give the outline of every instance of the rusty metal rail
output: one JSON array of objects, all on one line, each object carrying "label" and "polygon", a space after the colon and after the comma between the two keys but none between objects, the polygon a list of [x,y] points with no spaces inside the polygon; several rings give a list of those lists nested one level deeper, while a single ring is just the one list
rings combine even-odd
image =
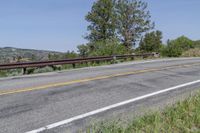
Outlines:
[{"label": "rusty metal rail", "polygon": [[141,57],[146,58],[144,57],[154,56],[154,54],[152,53],[145,54],[129,55],[123,55],[107,56],[92,57],[82,58],[67,59],[61,60],[52,60],[46,61],[30,62],[14,63],[4,64],[0,64],[0,70],[18,69],[20,68],[24,69],[25,72],[26,70],[26,68],[31,68],[33,67],[40,68],[38,67],[53,66],[57,65],[72,64],[74,68],[75,66],[75,64],[91,62],[108,61],[116,60],[121,59],[127,59],[129,58],[134,59],[136,57]]}]

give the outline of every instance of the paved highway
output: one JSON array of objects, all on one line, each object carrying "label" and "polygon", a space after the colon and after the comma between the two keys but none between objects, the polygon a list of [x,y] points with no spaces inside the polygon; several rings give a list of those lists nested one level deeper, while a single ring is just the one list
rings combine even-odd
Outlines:
[{"label": "paved highway", "polygon": [[138,61],[112,65],[72,70],[67,71],[33,75],[17,77],[3,78],[0,79],[0,133],[19,133],[31,131],[29,133],[42,132],[54,133],[61,132],[74,132],[86,126],[94,121],[119,116],[130,113],[142,108],[145,109],[155,105],[162,106],[168,102],[172,101],[186,93],[194,91],[200,88],[200,58],[183,58],[179,59],[163,59],[144,61]]}]

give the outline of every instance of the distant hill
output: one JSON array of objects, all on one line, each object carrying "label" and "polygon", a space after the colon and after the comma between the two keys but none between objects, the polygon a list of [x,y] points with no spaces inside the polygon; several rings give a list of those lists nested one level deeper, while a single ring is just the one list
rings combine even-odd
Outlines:
[{"label": "distant hill", "polygon": [[20,62],[33,61],[37,61],[48,60],[48,55],[51,54],[61,55],[64,54],[64,53],[52,51],[39,50],[27,49],[23,49],[11,47],[3,47],[5,48],[0,48],[0,63],[8,63],[22,61]]}]

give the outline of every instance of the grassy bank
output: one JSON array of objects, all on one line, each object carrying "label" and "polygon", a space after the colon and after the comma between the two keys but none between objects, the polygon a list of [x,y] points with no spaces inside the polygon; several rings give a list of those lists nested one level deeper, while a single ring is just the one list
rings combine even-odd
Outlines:
[{"label": "grassy bank", "polygon": [[95,126],[91,128],[86,132],[89,133],[161,133],[199,133],[200,131],[200,93],[197,94],[197,95],[189,97],[186,101],[179,102],[172,107],[168,107],[161,112],[158,111],[135,119],[127,125],[118,124],[121,122],[114,122],[107,124],[103,123],[99,126]]}]

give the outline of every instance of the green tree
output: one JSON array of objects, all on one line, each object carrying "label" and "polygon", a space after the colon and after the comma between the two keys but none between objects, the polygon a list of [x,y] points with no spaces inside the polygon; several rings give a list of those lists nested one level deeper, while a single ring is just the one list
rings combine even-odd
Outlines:
[{"label": "green tree", "polygon": [[162,45],[162,32],[160,31],[152,31],[154,32],[146,33],[144,37],[145,38],[142,38],[139,44],[139,49],[144,52],[159,52],[160,49]]},{"label": "green tree", "polygon": [[49,53],[48,56],[48,60],[57,60],[62,58],[60,54]]},{"label": "green tree", "polygon": [[138,40],[139,39],[140,39],[142,34],[147,31],[153,28],[154,26],[154,22],[153,24],[150,20],[151,17],[149,12],[147,9],[147,3],[143,2],[139,0],[116,0],[115,12],[117,17],[117,21],[116,22],[117,26],[118,36],[124,45],[127,49],[128,50],[132,49],[132,48]]},{"label": "green tree", "polygon": [[115,21],[114,7],[114,3],[113,0],[97,0],[93,5],[91,11],[86,15],[86,19],[90,24],[88,27],[88,31],[90,32],[88,36],[86,36],[86,40],[87,39],[91,42],[104,41],[109,40],[115,38],[115,32],[116,28]]},{"label": "green tree", "polygon": [[177,39],[173,40],[169,40],[169,43],[167,44],[172,45],[176,45],[176,46],[181,48],[181,49],[185,51],[186,50],[193,48],[194,48],[194,42],[190,39],[184,36],[180,36],[182,37],[178,37]]},{"label": "green tree", "polygon": [[120,44],[118,40],[115,39],[113,40],[99,41],[95,42],[91,42],[85,45],[79,45],[78,48],[78,52],[81,57],[92,56],[105,56],[114,55],[125,54],[127,53],[126,48],[122,45]]},{"label": "green tree", "polygon": [[103,56],[118,55],[125,54],[127,52],[124,46],[120,44],[117,40],[106,40],[106,43],[105,41],[101,41],[97,42],[94,44],[89,44],[87,45],[91,48],[90,46],[94,46],[94,48],[90,50],[90,51],[89,55],[92,56]]},{"label": "green tree", "polygon": [[66,59],[69,58],[74,58],[78,57],[78,54],[73,51],[67,51],[63,56],[62,58]]},{"label": "green tree", "polygon": [[161,52],[162,56],[173,57],[178,57],[182,55],[182,50],[179,46],[172,43],[168,43],[168,45],[167,46],[163,46],[163,49],[162,47]]},{"label": "green tree", "polygon": [[168,40],[167,45],[166,47],[162,49],[162,55],[164,56],[173,57],[177,57],[181,56],[183,52],[188,50],[194,48],[195,46],[194,42],[188,38],[184,36],[181,36],[174,40]]},{"label": "green tree", "polygon": [[84,44],[80,45],[77,47],[79,55],[79,56],[84,57],[88,57],[89,55],[89,49],[88,45],[87,45]]}]

